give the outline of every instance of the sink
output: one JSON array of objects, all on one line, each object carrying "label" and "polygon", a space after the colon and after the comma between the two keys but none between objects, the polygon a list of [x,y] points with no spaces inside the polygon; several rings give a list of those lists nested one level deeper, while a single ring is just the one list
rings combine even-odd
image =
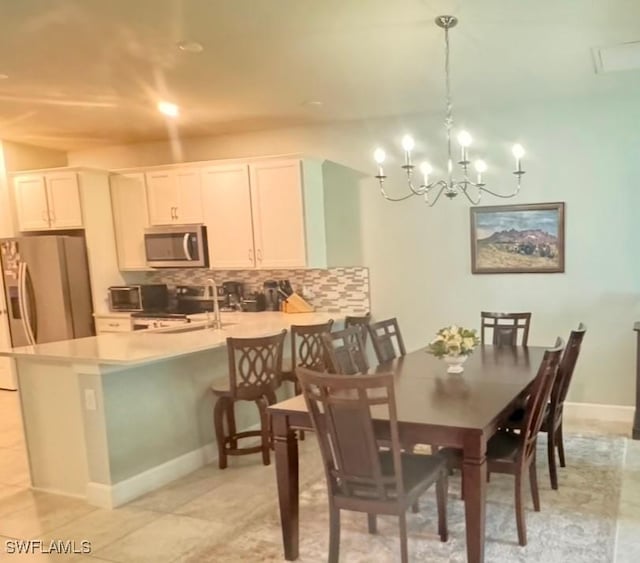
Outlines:
[{"label": "sink", "polygon": [[[195,332],[199,331],[208,330],[214,331],[211,325],[206,323],[186,323],[183,325],[174,326],[163,329],[155,331],[162,334],[175,334],[180,333]],[[222,328],[219,330],[224,330],[236,323],[222,323]]]}]

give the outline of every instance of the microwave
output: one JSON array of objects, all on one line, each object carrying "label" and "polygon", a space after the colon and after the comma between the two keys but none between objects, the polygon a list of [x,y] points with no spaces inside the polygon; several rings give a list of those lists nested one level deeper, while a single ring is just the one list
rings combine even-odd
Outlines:
[{"label": "microwave", "polygon": [[166,311],[169,304],[169,299],[168,288],[166,284],[144,284],[142,285],[110,286],[108,290],[109,294],[109,306],[111,311],[134,312],[153,312]]},{"label": "microwave", "polygon": [[145,229],[144,244],[147,264],[153,268],[205,268],[209,266],[208,259],[207,234],[205,225],[195,224],[197,225],[187,225],[154,227]]}]

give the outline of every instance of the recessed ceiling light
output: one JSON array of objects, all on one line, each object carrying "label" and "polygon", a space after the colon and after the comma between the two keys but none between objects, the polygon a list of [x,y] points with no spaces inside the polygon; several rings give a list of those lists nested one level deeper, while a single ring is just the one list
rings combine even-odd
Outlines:
[{"label": "recessed ceiling light", "polygon": [[324,104],[322,101],[318,100],[307,100],[302,103],[303,106],[312,107],[318,108],[323,106]]},{"label": "recessed ceiling light", "polygon": [[2,73],[0,73],[0,80],[5,80],[9,78],[9,75]]},{"label": "recessed ceiling light", "polygon": [[169,117],[173,118],[179,116],[179,107],[175,104],[170,102],[164,101],[160,101],[157,105],[157,109],[163,114]]},{"label": "recessed ceiling light", "polygon": [[176,43],[177,46],[181,51],[191,53],[201,53],[204,49],[203,45],[197,41],[183,40]]}]

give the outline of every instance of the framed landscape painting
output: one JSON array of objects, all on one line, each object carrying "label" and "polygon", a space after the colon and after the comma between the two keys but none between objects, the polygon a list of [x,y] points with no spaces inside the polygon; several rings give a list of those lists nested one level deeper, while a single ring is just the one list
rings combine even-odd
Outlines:
[{"label": "framed landscape painting", "polygon": [[564,202],[539,204],[471,207],[471,246],[472,272],[476,274],[489,273],[553,273],[564,272]]}]

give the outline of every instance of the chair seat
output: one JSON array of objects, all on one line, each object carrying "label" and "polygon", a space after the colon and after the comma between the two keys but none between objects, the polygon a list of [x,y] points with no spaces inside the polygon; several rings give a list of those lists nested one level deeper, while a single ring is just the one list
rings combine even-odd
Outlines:
[{"label": "chair seat", "polygon": [[211,389],[214,395],[218,397],[228,397],[232,394],[229,388],[216,388],[212,386]]},{"label": "chair seat", "polygon": [[[407,452],[401,452],[401,459],[404,486],[406,495],[410,495],[413,490],[420,487],[429,486],[436,482],[441,472],[446,469],[447,459],[440,454],[433,455],[415,454]],[[391,451],[384,451],[380,453],[381,468],[384,476],[389,476],[394,475],[393,456]]]},{"label": "chair seat", "polygon": [[284,370],[281,374],[281,381],[297,382],[297,378],[294,371],[290,370]]},{"label": "chair seat", "polygon": [[[521,429],[524,422],[525,414],[525,410],[522,408],[518,408],[512,413],[504,426],[505,428],[514,429]],[[547,422],[549,418],[550,414],[550,405],[548,402],[545,407],[545,411],[543,415],[543,420],[541,428],[543,432],[547,432]]]},{"label": "chair seat", "polygon": [[[506,461],[513,462],[521,445],[521,437],[517,434],[500,430],[487,442],[487,460],[494,461]],[[463,453],[462,449],[450,447],[439,449],[439,453],[446,457],[449,461],[449,465],[453,467],[461,467],[463,457]]]},{"label": "chair seat", "polygon": [[[447,459],[439,454],[431,455],[414,454],[406,452],[401,452],[401,459],[405,496],[410,497],[418,495],[437,481],[442,472],[446,470]],[[382,474],[384,478],[394,476],[393,454],[389,449],[379,453]],[[372,486],[363,484],[353,486],[358,496],[364,499],[378,500],[378,491]],[[390,497],[395,497],[395,491],[389,490]]]}]

